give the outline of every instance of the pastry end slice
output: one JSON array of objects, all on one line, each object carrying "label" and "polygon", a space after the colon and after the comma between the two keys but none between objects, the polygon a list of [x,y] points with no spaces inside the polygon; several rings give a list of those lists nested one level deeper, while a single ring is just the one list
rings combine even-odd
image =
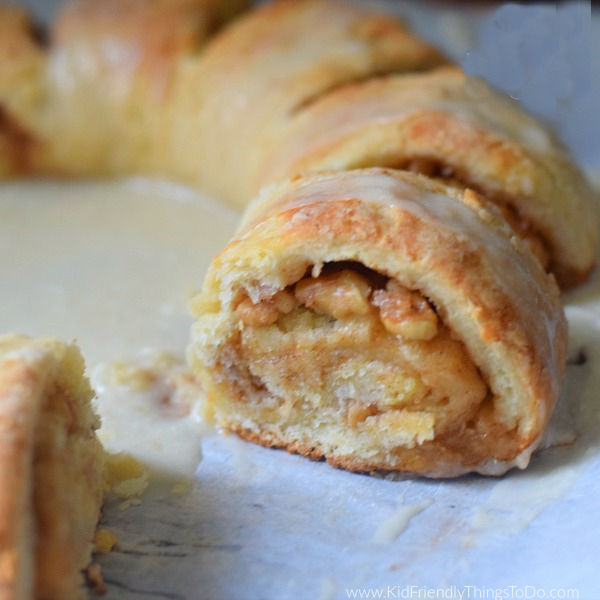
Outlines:
[{"label": "pastry end slice", "polygon": [[18,335],[0,336],[0,599],[23,600],[36,597],[51,600],[68,600],[86,597],[82,572],[91,560],[93,540],[103,498],[103,449],[95,434],[99,421],[91,406],[93,392],[84,373],[84,362],[76,346],[45,338],[32,339]]}]

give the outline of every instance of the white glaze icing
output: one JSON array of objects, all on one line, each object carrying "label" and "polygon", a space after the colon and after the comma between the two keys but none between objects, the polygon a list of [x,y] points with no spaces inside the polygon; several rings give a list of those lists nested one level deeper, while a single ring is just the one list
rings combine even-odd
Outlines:
[{"label": "white glaze icing", "polygon": [[[523,111],[514,101],[494,91],[480,78],[467,78],[462,86],[462,79],[454,80],[439,89],[433,88],[415,93],[411,85],[391,87],[392,93],[378,89],[378,94],[360,93],[346,95],[344,104],[333,102],[333,111],[326,95],[321,106],[315,105],[317,119],[310,110],[306,118],[301,112],[284,147],[268,166],[270,176],[267,180],[289,171],[288,166],[313,152],[319,155],[318,148],[326,148],[340,140],[349,139],[372,126],[390,126],[423,110],[439,111],[498,137],[521,145],[536,156],[565,156],[565,150],[548,133],[541,123]],[[403,82],[403,76],[399,76],[397,83]],[[527,188],[527,182],[523,181],[523,186]],[[371,89],[366,83],[365,90]]]},{"label": "white glaze icing", "polygon": [[[175,393],[163,382],[168,370],[156,369],[156,381],[140,389],[114,380],[111,376],[111,363],[101,363],[93,370],[91,380],[98,397],[96,403],[102,418],[102,426],[98,434],[106,450],[113,452],[124,452],[133,456],[147,465],[156,473],[173,477],[179,476],[192,477],[201,458],[201,434],[204,428],[194,406],[189,414],[173,414],[170,409],[168,395]],[[142,357],[128,364],[133,367],[142,367],[144,363]],[[202,395],[198,386],[197,397]]]},{"label": "white glaze icing", "polygon": [[[104,424],[99,434],[109,450],[128,452],[159,470],[191,475],[199,458],[199,424],[193,417],[177,419],[165,415],[159,406],[162,388],[158,385],[136,392],[112,383],[104,375],[106,363],[119,358],[142,360],[137,356],[142,348],[151,347],[183,355],[192,320],[186,308],[187,295],[201,284],[208,261],[232,233],[239,216],[183,187],[163,182],[136,179],[120,182],[20,182],[0,185],[0,331],[53,336],[68,340],[75,339],[81,346],[98,393],[97,406]],[[11,354],[34,361],[39,353],[15,349]]]}]

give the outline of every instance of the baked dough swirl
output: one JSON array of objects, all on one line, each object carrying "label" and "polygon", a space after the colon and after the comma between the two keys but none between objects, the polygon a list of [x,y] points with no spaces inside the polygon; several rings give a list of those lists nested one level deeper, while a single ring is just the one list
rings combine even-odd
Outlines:
[{"label": "baked dough swirl", "polygon": [[92,390],[83,374],[83,360],[76,347],[46,338],[31,339],[24,336],[8,335],[0,337],[0,600],[27,600],[34,597],[52,600],[73,600],[87,597],[81,572],[90,562],[94,536],[104,492],[102,447],[95,434],[99,421],[91,407]]},{"label": "baked dough swirl", "polygon": [[217,423],[263,445],[279,446],[353,470],[403,470],[430,476],[453,476],[469,471],[497,475],[513,465],[526,466],[550,415],[559,390],[566,354],[566,324],[555,283],[495,210],[486,207],[480,196],[469,190],[463,192],[418,175],[391,170],[367,169],[302,177],[267,188],[249,208],[240,231],[211,265],[202,292],[192,303],[198,320],[193,329],[190,360],[201,375]]}]

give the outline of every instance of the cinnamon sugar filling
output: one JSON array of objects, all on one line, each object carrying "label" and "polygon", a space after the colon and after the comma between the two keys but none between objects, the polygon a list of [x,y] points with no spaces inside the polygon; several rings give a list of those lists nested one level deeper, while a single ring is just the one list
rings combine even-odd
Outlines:
[{"label": "cinnamon sugar filling", "polygon": [[[221,377],[234,392],[236,410],[252,421],[259,410],[261,423],[277,432],[309,428],[326,436],[328,444],[343,452],[343,440],[326,431],[349,432],[363,442],[369,452],[383,451],[402,454],[406,449],[418,448],[426,453],[441,443],[447,444],[449,451],[470,457],[474,449],[473,462],[478,462],[480,453],[490,456],[489,444],[494,447],[493,456],[510,455],[513,449],[510,435],[494,416],[493,397],[484,379],[465,348],[438,316],[435,306],[423,295],[356,263],[327,263],[318,274],[310,270],[297,282],[255,304],[240,290],[233,309],[239,320],[239,329],[230,343],[222,349],[218,362]],[[492,431],[494,439],[486,439]]]}]

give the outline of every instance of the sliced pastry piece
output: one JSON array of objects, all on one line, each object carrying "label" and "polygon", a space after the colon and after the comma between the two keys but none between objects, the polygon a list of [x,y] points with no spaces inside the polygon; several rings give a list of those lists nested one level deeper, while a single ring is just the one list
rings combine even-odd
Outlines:
[{"label": "sliced pastry piece", "polygon": [[247,0],[83,0],[72,2],[58,19],[47,47],[39,46],[22,12],[0,8],[0,19],[9,18],[19,24],[4,35],[0,24],[0,175],[41,172],[73,175],[142,174],[161,175],[189,182],[242,207],[248,202],[262,154],[269,151],[287,118],[306,103],[338,85],[380,73],[420,70],[445,62],[439,52],[410,32],[400,21],[340,0],[281,0],[257,8],[220,33],[205,47],[205,41],[223,22],[243,9]]},{"label": "sliced pastry piece", "polygon": [[[200,51],[209,37],[228,20],[249,5],[248,0],[77,0],[66,2],[46,41],[42,43],[23,11],[14,7],[0,7],[0,175],[43,173],[67,175],[171,174],[166,159],[166,144],[173,86],[187,62],[196,62]],[[16,140],[14,131],[21,133]]]},{"label": "sliced pastry piece", "polygon": [[207,409],[220,425],[262,445],[281,447],[355,471],[399,470],[437,477],[455,476],[470,471],[498,475],[513,466],[525,467],[541,436],[556,401],[565,364],[566,323],[556,284],[496,210],[471,190],[461,190],[413,173],[381,169],[365,169],[297,178],[266,188],[250,207],[238,234],[212,262],[202,292],[192,302],[197,317],[188,354],[208,393]]},{"label": "sliced pastry piece", "polygon": [[517,233],[526,240],[541,260],[556,276],[562,286],[577,284],[586,279],[596,262],[597,220],[593,194],[583,175],[574,165],[565,149],[540,122],[522,110],[516,102],[492,90],[481,80],[468,78],[456,67],[444,67],[425,74],[388,76],[342,87],[324,96],[298,112],[286,127],[271,158],[267,160],[255,187],[295,174],[328,169],[338,170],[376,166],[409,169],[446,181],[458,187],[475,189],[499,206]]},{"label": "sliced pastry piece", "polygon": [[211,194],[244,208],[257,190],[253,186],[265,155],[277,151],[277,140],[289,118],[322,95],[343,84],[391,72],[421,71],[446,62],[443,56],[429,44],[414,34],[397,18],[377,13],[373,8],[341,0],[281,0],[266,4],[244,15],[214,38],[198,61],[188,63],[177,80],[173,93],[172,136],[170,151],[174,166],[184,179],[197,181]]},{"label": "sliced pastry piece", "polygon": [[0,600],[74,600],[86,597],[82,571],[90,562],[94,536],[103,497],[103,451],[95,433],[99,422],[90,405],[93,393],[85,376],[83,359],[75,346],[44,338],[31,339],[24,336],[9,335],[0,337]]}]

